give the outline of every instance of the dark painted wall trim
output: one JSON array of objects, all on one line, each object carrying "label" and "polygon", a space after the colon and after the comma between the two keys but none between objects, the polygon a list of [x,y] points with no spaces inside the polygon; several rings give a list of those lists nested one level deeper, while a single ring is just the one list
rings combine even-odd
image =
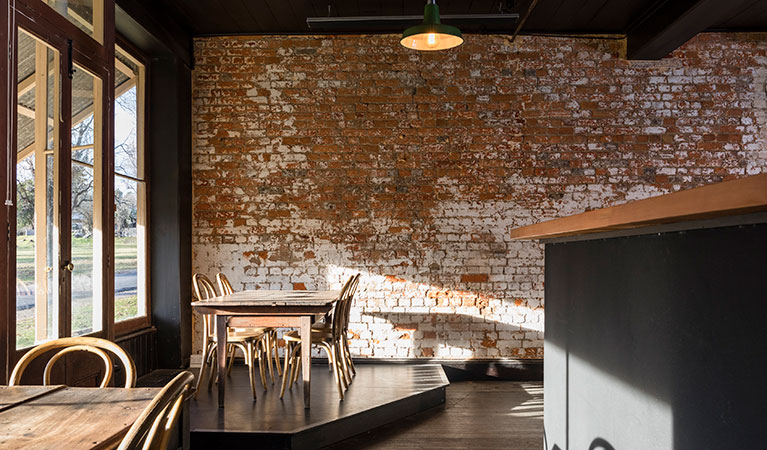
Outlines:
[{"label": "dark painted wall trim", "polygon": [[[441,364],[450,382],[463,381],[495,380],[500,381],[543,381],[543,359],[488,359],[450,360],[434,358],[403,359],[381,358],[354,358],[354,365],[377,364],[405,364],[410,365],[433,364]],[[327,364],[327,358],[312,358],[312,364]]]},{"label": "dark painted wall trim", "polygon": [[158,364],[160,368],[175,368],[188,366],[191,349],[191,192],[191,71],[177,58],[160,58],[152,61],[151,69],[149,113],[152,118],[149,127],[149,142],[151,162],[151,182],[150,205],[151,227],[152,321],[158,331],[157,336],[158,354],[163,355]]},{"label": "dark painted wall trim", "polygon": [[188,67],[192,67],[193,55],[192,35],[178,23],[163,7],[161,2],[140,0],[116,0],[115,16],[118,32],[127,38],[135,45],[146,52],[156,54],[166,51],[176,56]]},{"label": "dark painted wall trim", "polygon": [[157,360],[157,367],[166,369],[188,367],[191,350],[191,149],[191,36],[159,10],[157,4],[141,1],[119,1],[116,13],[116,26],[118,33],[145,54],[149,62],[148,72],[147,131],[149,169],[150,237],[151,307],[152,325],[156,327],[155,349],[147,349],[163,356]]}]

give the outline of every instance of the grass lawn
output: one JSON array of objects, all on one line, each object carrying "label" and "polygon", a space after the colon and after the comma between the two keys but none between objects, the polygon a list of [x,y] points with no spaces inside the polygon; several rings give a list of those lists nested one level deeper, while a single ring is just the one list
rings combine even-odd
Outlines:
[{"label": "grass lawn", "polygon": [[[34,236],[17,236],[17,277],[28,284],[34,284],[34,263],[35,257]],[[120,237],[115,239],[115,274],[131,270],[135,270],[137,258],[136,237]],[[72,238],[72,254],[75,271],[81,273],[86,273],[92,271],[92,263],[93,247],[92,238]]]}]

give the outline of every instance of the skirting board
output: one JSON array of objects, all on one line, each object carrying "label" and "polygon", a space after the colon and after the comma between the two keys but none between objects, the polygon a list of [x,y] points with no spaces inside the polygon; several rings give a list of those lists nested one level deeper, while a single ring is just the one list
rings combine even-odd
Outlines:
[{"label": "skirting board", "polygon": [[[450,381],[489,380],[518,381],[543,381],[543,359],[510,359],[506,358],[492,359],[454,360],[431,358],[354,358],[354,364],[436,364],[441,365]],[[200,355],[192,355],[192,362],[191,367],[196,368],[200,366],[201,359]],[[327,358],[312,358],[313,364],[327,364]]]},{"label": "skirting board", "polygon": [[483,359],[453,360],[433,358],[428,359],[422,358],[417,359],[355,358],[354,364],[440,364],[443,368],[446,375],[451,382],[460,381],[498,380],[503,381],[543,381],[543,359]]}]

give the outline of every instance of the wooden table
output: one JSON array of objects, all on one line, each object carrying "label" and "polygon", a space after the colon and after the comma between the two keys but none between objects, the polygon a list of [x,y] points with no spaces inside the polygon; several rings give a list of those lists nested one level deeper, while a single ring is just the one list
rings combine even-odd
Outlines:
[{"label": "wooden table", "polygon": [[157,388],[76,388],[61,386],[0,386],[0,449],[48,449],[55,448],[78,449],[107,449],[116,447],[139,415],[161,389]]},{"label": "wooden table", "polygon": [[[271,290],[252,290],[239,292],[192,303],[193,307],[201,314],[214,314],[216,319],[218,374],[226,374],[226,359],[227,327],[300,327],[301,343],[301,359],[305,409],[310,407],[311,347],[311,326],[317,317],[329,312],[333,304],[339,297],[341,291],[293,291]],[[218,404],[221,409],[224,405],[226,376],[219,376],[218,381]]]}]

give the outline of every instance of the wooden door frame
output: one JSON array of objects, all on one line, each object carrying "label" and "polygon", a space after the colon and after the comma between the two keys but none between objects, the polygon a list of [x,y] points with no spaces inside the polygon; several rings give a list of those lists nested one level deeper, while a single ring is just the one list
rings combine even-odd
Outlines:
[{"label": "wooden door frame", "polygon": [[[7,384],[7,377],[9,372],[10,322],[10,311],[12,302],[15,318],[15,282],[13,296],[9,296],[7,279],[10,265],[10,251],[9,247],[11,232],[9,226],[8,215],[10,207],[3,204],[0,209],[0,229],[6,230],[6,239],[0,238],[0,284],[0,333],[0,384]],[[6,87],[9,79],[15,71],[10,69],[9,59],[12,55],[6,55],[5,61],[0,61],[0,85],[4,88],[0,88],[0,102],[2,106],[0,110],[0,133],[4,136],[10,136],[10,117],[8,117],[8,107],[10,100]],[[9,8],[0,8],[0,42],[4,43],[8,42],[7,32],[9,23],[8,12]],[[9,162],[12,152],[6,147],[5,154],[0,153],[0,173],[8,175]],[[8,198],[8,186],[11,180],[7,180],[2,189],[4,199]]]},{"label": "wooden door frame", "polygon": [[[100,195],[102,199],[114,198],[113,165],[114,119],[113,115],[114,57],[115,30],[114,23],[114,0],[103,0],[103,46],[39,0],[16,0],[14,15],[16,30],[22,28],[34,35],[60,53],[60,108],[61,114],[59,127],[59,192],[60,196],[59,225],[60,262],[69,259],[71,251],[71,79],[67,76],[69,61],[68,55],[71,47],[72,62],[86,69],[101,80],[101,142],[102,156],[99,166],[102,176]],[[15,242],[10,242],[16,231],[15,206],[0,209],[0,225],[5,225],[7,237],[0,247],[5,257],[0,260],[0,284],[4,285],[0,308],[0,334],[4,338],[0,350],[0,384],[5,383],[9,372],[24,350],[16,350]],[[114,219],[109,200],[101,202],[102,254],[102,331],[93,335],[114,339],[114,305],[111,299],[114,291],[113,242]],[[59,270],[59,335],[66,336],[71,334],[71,278]],[[0,123],[3,131],[12,135],[12,145],[1,160],[0,169],[7,173],[11,155],[16,155],[16,100],[9,118],[4,107],[0,113]],[[11,64],[0,63],[0,80],[6,82],[10,78],[13,86],[17,86],[16,61],[17,55],[13,54]],[[5,43],[10,18],[6,9],[2,7],[2,29],[0,35]],[[13,99],[4,91],[1,97],[7,104]],[[16,175],[15,163],[11,169],[13,180]]]},{"label": "wooden door frame", "polygon": [[[59,91],[60,113],[71,109],[71,96],[66,93],[71,92],[71,80],[66,76],[67,64],[67,40],[57,33],[50,33],[38,22],[30,20],[24,15],[16,14],[16,42],[18,42],[18,35],[20,28],[59,53]],[[7,209],[9,237],[8,242],[7,295],[8,299],[7,338],[9,370],[25,351],[16,349],[16,317],[15,302],[16,298],[15,287],[16,267],[15,263],[16,251],[15,241],[11,240],[16,236],[16,221],[11,219],[15,216],[17,206],[14,201],[14,208]],[[70,146],[68,128],[70,124],[69,115],[59,115],[58,149],[58,172],[59,218],[58,241],[60,246],[59,251],[59,264],[64,257],[67,235],[62,231],[67,229],[66,219],[68,207],[62,196],[69,188],[69,169],[64,162],[64,155],[68,154]],[[61,335],[65,320],[65,309],[63,300],[69,291],[69,280],[60,269],[58,282],[59,290],[58,321],[59,327],[57,333]],[[8,122],[12,135],[12,146],[8,153],[13,154],[17,146],[17,136],[15,132],[17,125],[16,101],[14,101],[13,113]],[[18,82],[16,69],[18,51],[13,56],[13,69],[8,71],[12,85],[17,86]],[[11,169],[12,179],[16,180],[16,164]]]}]

